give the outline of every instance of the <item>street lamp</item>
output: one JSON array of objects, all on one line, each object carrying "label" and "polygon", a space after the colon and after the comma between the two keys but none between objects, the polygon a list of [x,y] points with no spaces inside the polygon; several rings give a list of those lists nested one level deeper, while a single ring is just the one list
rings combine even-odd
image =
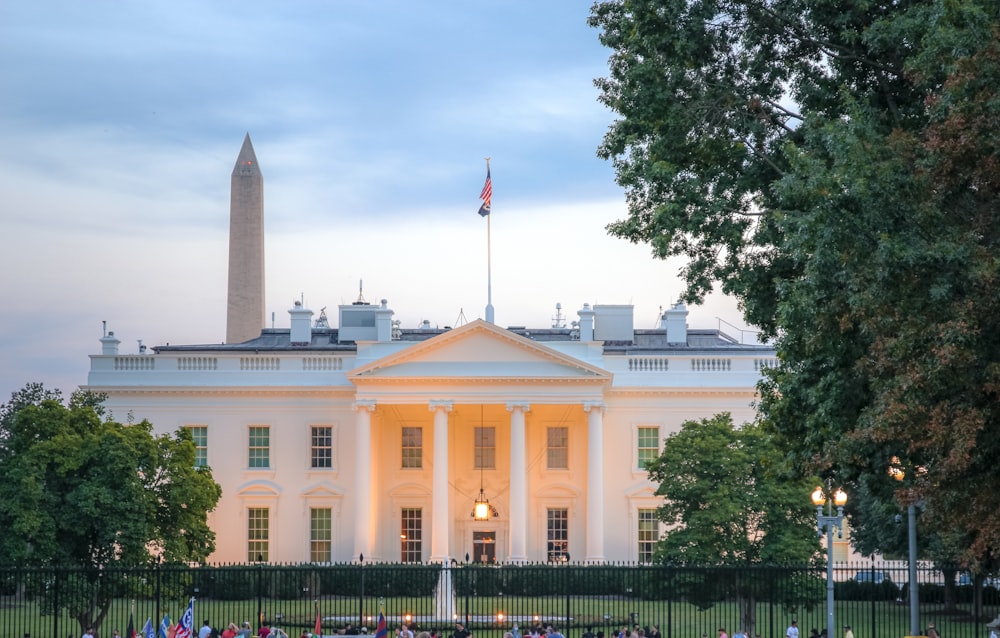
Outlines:
[{"label": "street lamp", "polygon": [[827,638],[834,638],[835,634],[834,609],[833,554],[833,530],[835,526],[838,530],[838,537],[842,537],[843,519],[843,508],[847,501],[847,494],[839,487],[834,494],[833,503],[837,509],[836,515],[832,515],[832,507],[828,506],[826,515],[823,510],[828,501],[822,486],[818,486],[811,495],[811,499],[817,511],[817,523],[821,535],[825,530],[827,543]]},{"label": "street lamp", "polygon": [[[911,498],[907,508],[908,530],[908,569],[910,608],[910,636],[917,636],[921,634],[919,622],[919,598],[917,578],[917,547],[916,524],[916,504]],[[888,471],[889,475],[898,481],[904,481],[905,473],[898,458],[894,456],[891,460],[891,464]]]}]

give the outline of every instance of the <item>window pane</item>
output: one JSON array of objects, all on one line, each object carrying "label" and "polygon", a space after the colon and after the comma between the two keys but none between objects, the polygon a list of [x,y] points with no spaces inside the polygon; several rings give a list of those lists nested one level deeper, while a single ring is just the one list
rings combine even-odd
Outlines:
[{"label": "window pane", "polygon": [[549,427],[547,430],[547,469],[568,469],[568,427]]},{"label": "window pane", "polygon": [[659,456],[659,427],[639,427],[637,430],[637,454],[638,468],[645,469],[648,463]]},{"label": "window pane", "polygon": [[555,509],[549,508],[547,512],[547,558],[549,562],[565,562],[569,560],[568,543],[568,509]]},{"label": "window pane", "polygon": [[269,426],[251,426],[249,429],[249,458],[248,467],[253,468],[269,468]]},{"label": "window pane", "polygon": [[422,468],[422,427],[402,427],[402,468]]},{"label": "window pane", "polygon": [[311,445],[311,467],[316,468],[331,468],[333,455],[333,428],[328,426],[312,426]]},{"label": "window pane", "polygon": [[401,561],[407,563],[422,562],[422,510],[418,508],[403,508],[401,512]]},{"label": "window pane", "polygon": [[207,467],[207,426],[188,426],[187,428],[191,434],[195,447],[195,467]]},{"label": "window pane", "polygon": [[495,469],[495,427],[476,427],[474,433],[474,469]]},{"label": "window pane", "polygon": [[247,513],[248,523],[248,562],[269,561],[269,508],[249,508]]},{"label": "window pane", "polygon": [[332,561],[332,508],[312,508],[310,512],[310,561],[323,563]]},{"label": "window pane", "polygon": [[656,541],[658,540],[659,528],[655,509],[638,509],[638,561],[644,563],[651,563],[653,558],[653,553]]}]

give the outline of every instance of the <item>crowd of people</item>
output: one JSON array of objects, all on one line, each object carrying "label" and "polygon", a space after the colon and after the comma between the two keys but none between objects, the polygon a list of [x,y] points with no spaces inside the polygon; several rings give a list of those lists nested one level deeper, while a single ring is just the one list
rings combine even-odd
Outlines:
[{"label": "crowd of people", "polygon": [[[197,633],[197,638],[290,638],[286,630],[263,621],[255,632],[248,621],[238,626],[231,622],[222,630],[213,627],[206,619]],[[461,622],[457,622],[453,631],[441,631],[437,628],[415,631],[411,625],[403,624],[396,627],[387,638],[473,638],[473,633]],[[604,631],[594,632],[592,627],[587,627],[579,638],[662,638],[658,625],[642,627],[636,624],[631,627],[624,626],[606,636]],[[515,622],[511,630],[504,632],[503,638],[567,638],[553,623],[534,622],[524,633]],[[298,638],[319,638],[339,636],[363,636],[369,633],[367,626],[355,627],[349,622],[342,627],[318,635],[307,629],[302,631]],[[785,638],[800,638],[797,620],[792,620],[786,631]],[[990,626],[990,638],[1000,638],[1000,615]],[[932,622],[927,627],[924,635],[928,638],[942,638]],[[813,628],[808,638],[829,638],[825,628],[820,630]],[[732,634],[732,638],[751,638],[747,632],[739,629]],[[844,625],[844,638],[855,638],[851,625]],[[80,638],[97,638],[97,633],[89,627]],[[721,626],[718,630],[718,638],[730,638],[726,629]],[[114,629],[110,638],[121,638],[120,630]],[[172,628],[167,638],[173,638],[176,628]],[[700,638],[709,638],[708,634],[703,633]],[[762,638],[758,632],[752,638]],[[68,638],[76,638],[72,633]]]}]

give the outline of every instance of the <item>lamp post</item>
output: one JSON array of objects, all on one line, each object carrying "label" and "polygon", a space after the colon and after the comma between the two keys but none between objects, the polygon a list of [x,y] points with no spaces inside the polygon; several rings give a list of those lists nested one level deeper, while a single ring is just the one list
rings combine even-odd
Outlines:
[{"label": "lamp post", "polygon": [[[909,588],[910,636],[916,636],[921,635],[919,620],[919,595],[917,577],[917,547],[916,524],[916,504],[911,498],[907,508],[908,532],[908,572]],[[889,475],[898,481],[903,481],[906,476],[898,457],[893,457],[888,471]]]},{"label": "lamp post", "polygon": [[834,493],[833,502],[837,509],[836,516],[832,512],[832,507],[828,507],[825,515],[823,506],[828,504],[828,500],[822,486],[818,486],[813,492],[811,498],[817,512],[817,522],[820,533],[826,532],[827,549],[827,638],[834,638],[835,634],[834,607],[833,556],[833,530],[835,526],[838,530],[838,537],[842,536],[843,518],[843,508],[847,501],[847,493],[838,488]]}]

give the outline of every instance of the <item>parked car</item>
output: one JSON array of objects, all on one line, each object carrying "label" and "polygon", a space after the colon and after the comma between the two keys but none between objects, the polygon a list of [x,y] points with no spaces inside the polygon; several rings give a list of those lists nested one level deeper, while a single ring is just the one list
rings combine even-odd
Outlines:
[{"label": "parked car", "polygon": [[870,582],[876,584],[880,584],[883,582],[890,581],[889,577],[884,571],[862,570],[858,570],[853,579],[857,582]]}]

